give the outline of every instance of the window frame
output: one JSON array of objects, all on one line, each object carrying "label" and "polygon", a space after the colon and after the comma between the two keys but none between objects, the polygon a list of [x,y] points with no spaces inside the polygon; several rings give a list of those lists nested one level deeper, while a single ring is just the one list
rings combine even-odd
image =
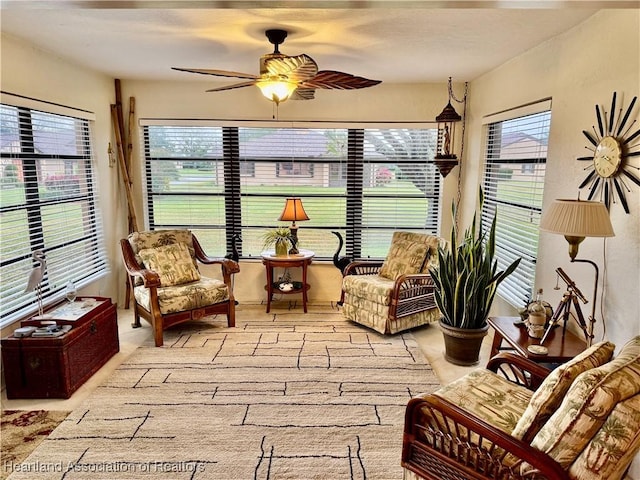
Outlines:
[{"label": "window frame", "polygon": [[[484,132],[483,137],[483,158],[484,166],[482,183],[484,194],[484,203],[482,207],[482,227],[487,232],[497,211],[496,230],[496,258],[500,269],[504,269],[517,258],[522,259],[516,271],[498,286],[498,295],[511,305],[517,308],[527,304],[534,296],[539,236],[539,223],[541,217],[549,139],[552,116],[551,99],[547,98],[488,116],[483,119]],[[517,201],[508,201],[505,197],[504,189],[499,195],[500,172],[494,168],[506,165],[520,165],[520,174],[524,179],[526,172],[530,173],[530,182],[519,187]],[[530,135],[526,132],[535,130],[539,136],[538,146],[526,149],[516,154],[512,152],[512,157],[501,156],[502,128],[508,126],[514,128],[507,133]],[[528,120],[538,120],[531,127],[522,125],[518,130],[518,124]],[[520,229],[514,228],[519,222],[527,227]],[[530,237],[535,231],[535,238]]]},{"label": "window frame", "polygon": [[[266,199],[270,197],[282,199],[285,195],[280,193],[268,194],[253,194],[243,191],[242,181],[260,179],[260,164],[273,166],[276,179],[293,182],[302,181],[309,175],[281,175],[277,168],[281,163],[291,161],[284,152],[282,157],[270,155],[251,157],[241,153],[239,129],[243,127],[287,130],[296,128],[317,129],[345,129],[350,140],[349,148],[344,148],[345,159],[341,162],[329,161],[325,158],[296,156],[295,164],[308,165],[308,171],[313,175],[325,172],[336,177],[343,176],[346,193],[337,195],[347,201],[345,219],[340,218],[332,225],[312,226],[313,229],[326,231],[327,236],[325,245],[337,244],[335,237],[331,236],[330,231],[341,231],[345,241],[345,250],[341,253],[353,258],[385,258],[388,241],[384,251],[374,256],[361,253],[363,227],[373,231],[376,227],[362,225],[359,216],[366,193],[357,183],[347,180],[362,175],[363,162],[372,160],[364,158],[362,149],[363,133],[366,128],[409,129],[431,130],[434,144],[432,152],[437,152],[437,124],[432,122],[385,124],[342,124],[334,122],[298,122],[292,123],[272,122],[197,120],[141,119],[140,124],[142,130],[143,156],[142,168],[145,181],[145,213],[148,229],[171,228],[190,228],[200,235],[224,227],[225,236],[215,243],[214,248],[224,246],[227,251],[214,251],[209,253],[216,255],[232,251],[233,238],[247,228],[253,229],[264,228],[259,225],[248,225],[243,219],[243,201],[252,196],[260,195]],[[220,156],[224,164],[224,178],[231,181],[224,182],[225,212],[224,226],[220,220],[216,224],[161,223],[154,215],[154,198],[157,194],[150,187],[153,183],[150,175],[151,163],[161,159],[152,157],[151,151],[154,147],[149,145],[149,128],[154,126],[167,127],[219,127],[223,133],[223,148]],[[434,217],[418,229],[411,225],[400,225],[396,228],[425,232],[428,224],[428,233],[438,235],[441,205],[442,179],[435,166],[432,155],[420,161],[432,168],[433,176],[429,181],[435,184],[429,197],[429,214]],[[320,201],[326,196],[318,194],[302,194],[307,209],[307,202]],[[240,243],[240,258],[256,258],[260,255],[254,248],[244,253]],[[309,241],[310,224],[301,224],[301,231]],[[319,254],[315,258],[323,260],[330,259],[332,253]],[[278,226],[275,216],[272,222],[267,228]],[[204,201],[206,194],[198,192],[192,199],[202,195]],[[247,175],[250,162],[253,175]],[[307,242],[302,248],[311,248]],[[203,243],[207,249],[207,239]],[[219,158],[217,153],[211,157]],[[379,234],[384,233],[381,226]]]},{"label": "window frame", "polygon": [[[2,92],[2,119],[7,121],[7,136],[16,133],[17,141],[0,154],[2,165],[19,165],[24,198],[17,197],[15,202],[0,205],[0,213],[4,214],[0,269],[3,280],[0,290],[0,327],[7,326],[38,311],[37,293],[24,291],[30,272],[37,265],[32,258],[33,251],[42,250],[47,258],[46,274],[41,284],[42,307],[46,308],[64,298],[66,282],[71,281],[79,289],[109,273],[98,196],[92,128],[95,115],[91,112]],[[73,144],[77,153],[63,152],[58,134],[73,132]],[[50,150],[36,148],[36,130],[52,137]],[[63,215],[65,228],[55,228],[58,214]],[[58,162],[64,171],[48,175]],[[46,123],[38,128],[34,118]],[[63,251],[75,251],[74,255],[66,256]]]}]

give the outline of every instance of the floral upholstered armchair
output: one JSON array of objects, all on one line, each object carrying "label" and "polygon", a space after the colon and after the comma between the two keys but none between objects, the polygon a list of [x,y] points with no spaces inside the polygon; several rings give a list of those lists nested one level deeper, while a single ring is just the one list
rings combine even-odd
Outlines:
[{"label": "floral upholstered armchair", "polygon": [[[240,271],[238,263],[230,259],[208,257],[190,230],[160,230],[156,231],[135,232],[120,241],[124,262],[131,288],[134,295],[134,327],[140,327],[140,316],[153,326],[155,346],[163,346],[163,331],[172,326],[186,321],[199,319],[208,315],[225,314],[229,328],[235,326],[235,303],[233,292],[232,275]],[[199,274],[198,263],[220,265],[222,280],[204,277]]]},{"label": "floral upholstered armchair", "polygon": [[502,353],[490,360],[487,369],[477,369],[434,393],[413,398],[406,408],[402,461],[406,480],[470,480],[492,479],[505,480],[618,480],[622,478],[640,447],[640,335],[626,344],[615,358],[611,359],[615,346],[608,342],[598,343],[552,371],[515,354]]},{"label": "floral upholstered armchair", "polygon": [[431,235],[399,231],[393,234],[391,245],[385,261],[375,261],[369,260],[352,262],[345,268],[342,286],[342,296],[343,312],[345,318],[373,329],[383,334],[392,334],[436,321],[441,317],[434,298],[434,284],[427,270],[437,259],[437,249],[441,239]]}]

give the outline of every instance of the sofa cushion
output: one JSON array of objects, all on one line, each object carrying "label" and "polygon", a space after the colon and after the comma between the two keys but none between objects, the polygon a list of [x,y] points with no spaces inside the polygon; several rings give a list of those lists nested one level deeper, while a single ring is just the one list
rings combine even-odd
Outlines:
[{"label": "sofa cushion", "polygon": [[394,280],[403,275],[415,274],[420,273],[423,269],[429,252],[428,235],[409,232],[394,232],[391,245],[386,258],[380,270],[379,275],[384,278]]},{"label": "sofa cushion", "polygon": [[616,405],[604,423],[571,466],[569,470],[570,477],[575,480],[613,480],[623,478],[627,468],[640,448],[640,393]]},{"label": "sofa cushion", "polygon": [[[160,311],[163,315],[173,313],[191,310],[223,302],[229,299],[229,293],[227,285],[222,281],[205,277],[201,277],[199,281],[171,287],[161,287],[157,289],[157,292]],[[134,288],[134,294],[136,301],[146,309],[150,311],[150,290],[141,285]]]},{"label": "sofa cushion", "polygon": [[510,433],[529,404],[533,392],[522,386],[516,384],[499,375],[484,369],[477,369],[438,390],[434,394],[443,398],[460,407],[506,433]]},{"label": "sofa cushion", "polygon": [[156,272],[160,278],[161,286],[165,287],[184,284],[196,281],[200,279],[200,274],[194,265],[190,254],[187,245],[181,242],[154,248],[143,249],[138,252],[146,269]]},{"label": "sofa cushion", "polygon": [[512,433],[514,437],[529,443],[535,435],[557,409],[571,385],[578,375],[590,369],[601,366],[610,360],[616,346],[609,342],[601,342],[594,345],[572,359],[553,370],[534,393],[529,404]]},{"label": "sofa cushion", "polygon": [[534,438],[530,445],[548,454],[564,467],[568,469],[603,425],[611,412],[618,404],[640,393],[640,337],[639,335],[625,345],[615,359],[599,367],[587,371],[579,375],[569,389],[560,406]]}]

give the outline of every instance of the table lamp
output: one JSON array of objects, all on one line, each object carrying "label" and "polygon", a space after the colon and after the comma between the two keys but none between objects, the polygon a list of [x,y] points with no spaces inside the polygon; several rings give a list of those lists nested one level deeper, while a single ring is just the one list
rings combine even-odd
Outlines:
[{"label": "table lamp", "polygon": [[543,214],[540,224],[540,230],[563,235],[569,244],[569,255],[572,262],[590,263],[595,268],[595,279],[592,312],[586,333],[588,346],[592,344],[595,318],[599,270],[597,264],[589,259],[576,259],[580,243],[587,237],[610,237],[615,236],[606,206],[602,202],[562,199],[556,199]]},{"label": "table lamp", "polygon": [[309,218],[304,209],[301,199],[296,197],[286,199],[285,206],[278,220],[281,221],[291,221],[292,225],[290,226],[292,247],[289,251],[289,254],[295,254],[299,253],[297,246],[298,242],[297,233],[298,227],[296,224],[297,221],[307,221]]}]

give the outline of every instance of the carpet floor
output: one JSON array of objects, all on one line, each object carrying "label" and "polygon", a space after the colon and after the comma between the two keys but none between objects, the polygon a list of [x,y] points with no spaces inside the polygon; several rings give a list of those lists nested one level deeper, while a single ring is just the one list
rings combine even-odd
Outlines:
[{"label": "carpet floor", "polygon": [[435,390],[440,384],[410,333],[386,337],[344,320],[341,313],[310,313],[289,312],[270,314],[255,312],[251,319],[239,320],[236,328],[221,327],[219,320],[195,323],[165,332],[165,347],[155,348],[151,340],[143,345],[54,430],[44,442],[20,465],[15,465],[10,479],[186,479],[253,480],[316,479],[401,480],[400,458],[405,407],[410,397]]}]

